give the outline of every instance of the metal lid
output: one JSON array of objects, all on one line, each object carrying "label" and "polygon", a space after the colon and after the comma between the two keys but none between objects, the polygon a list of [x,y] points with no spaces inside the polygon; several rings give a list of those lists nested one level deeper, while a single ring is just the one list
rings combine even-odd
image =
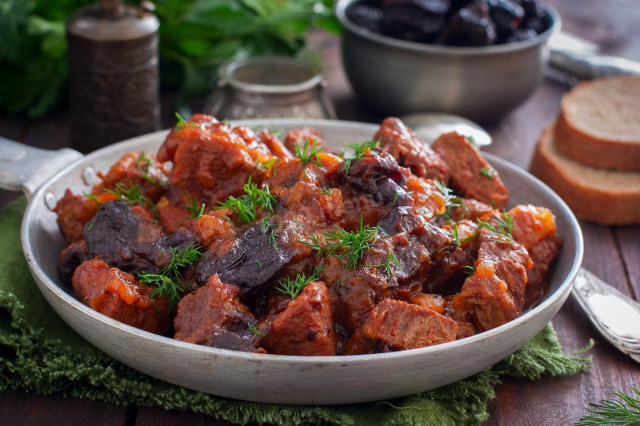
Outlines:
[{"label": "metal lid", "polygon": [[159,27],[159,21],[149,8],[145,6],[148,2],[143,2],[142,7],[124,6],[118,1],[104,1],[100,4],[93,4],[82,8],[72,15],[67,22],[67,31],[73,35],[97,41],[123,41],[141,38],[157,31]]}]

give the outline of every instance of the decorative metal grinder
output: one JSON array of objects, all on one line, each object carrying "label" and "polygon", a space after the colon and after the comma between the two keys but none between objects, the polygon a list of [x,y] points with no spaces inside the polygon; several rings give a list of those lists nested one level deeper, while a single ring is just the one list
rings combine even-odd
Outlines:
[{"label": "decorative metal grinder", "polygon": [[153,5],[145,1],[139,7],[123,5],[121,0],[103,0],[98,4],[86,6],[70,17],[67,23],[67,37],[69,49],[71,124],[71,140],[73,147],[83,152],[89,152],[114,142],[160,129],[160,115],[157,44],[159,21],[152,13]]}]

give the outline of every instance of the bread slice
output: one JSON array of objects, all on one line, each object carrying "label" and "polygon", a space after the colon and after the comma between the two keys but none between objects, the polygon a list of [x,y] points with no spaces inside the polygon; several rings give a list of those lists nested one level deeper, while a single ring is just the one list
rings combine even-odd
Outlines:
[{"label": "bread slice", "polygon": [[566,155],[582,163],[603,168],[640,171],[640,76],[619,76],[610,78],[604,78],[582,83],[563,97],[561,108],[556,127],[556,141],[558,149]]},{"label": "bread slice", "polygon": [[554,138],[554,126],[553,124],[543,130],[530,167],[530,172],[549,185],[569,206],[579,218],[607,225],[623,225],[640,223],[640,172],[619,171],[596,168],[579,163],[561,153],[556,146],[556,138]]}]

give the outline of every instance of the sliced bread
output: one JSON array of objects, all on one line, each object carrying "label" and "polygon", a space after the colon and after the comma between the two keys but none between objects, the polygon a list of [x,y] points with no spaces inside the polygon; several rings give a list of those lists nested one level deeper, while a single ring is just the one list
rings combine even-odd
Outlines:
[{"label": "sliced bread", "polygon": [[549,185],[569,206],[579,218],[607,225],[623,225],[640,223],[640,172],[619,171],[596,168],[579,163],[561,153],[556,146],[557,139],[554,135],[554,124],[543,130],[538,143],[530,168],[530,172]]},{"label": "sliced bread", "polygon": [[640,170],[640,76],[620,76],[609,78],[604,78],[582,83],[563,97],[561,108],[556,127],[556,143],[559,150],[566,155],[582,163],[597,167],[624,170]]}]

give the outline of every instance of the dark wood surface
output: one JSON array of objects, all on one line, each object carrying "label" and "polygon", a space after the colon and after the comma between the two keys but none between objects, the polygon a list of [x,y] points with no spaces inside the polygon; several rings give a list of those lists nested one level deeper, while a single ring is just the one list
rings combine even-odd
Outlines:
[{"label": "dark wood surface", "polygon": [[[589,402],[612,397],[615,390],[630,391],[631,387],[640,387],[640,366],[608,344],[591,325],[574,300],[570,298],[552,322],[566,351],[582,348],[592,338],[597,342],[589,353],[593,356],[593,368],[588,372],[566,377],[548,377],[535,381],[508,379],[496,387],[497,398],[490,403],[488,425],[561,425],[574,423],[584,414]],[[151,408],[125,407],[105,403],[68,398],[58,395],[42,396],[16,391],[0,391],[0,424],[33,425],[77,425],[94,424],[117,425],[183,425],[226,424],[201,415]],[[601,45],[604,52],[640,61],[640,5],[637,0],[555,0],[550,2],[561,13],[564,29]],[[640,301],[640,226],[606,227],[584,222],[582,228],[585,239],[584,266],[626,294]],[[530,100],[499,122],[484,125],[494,138],[494,144],[487,150],[527,169],[539,133],[557,114],[560,99],[569,86],[548,77]],[[338,37],[312,33],[310,43],[317,51],[326,67],[330,94],[340,119],[373,122],[379,121],[381,117],[370,111],[356,99],[341,68]],[[23,116],[0,116],[0,135],[31,145],[51,149],[68,146],[69,124],[67,111],[57,111],[37,120],[31,120]],[[174,96],[163,93],[163,122],[166,128],[173,124]],[[0,191],[0,206],[17,195]]]}]

